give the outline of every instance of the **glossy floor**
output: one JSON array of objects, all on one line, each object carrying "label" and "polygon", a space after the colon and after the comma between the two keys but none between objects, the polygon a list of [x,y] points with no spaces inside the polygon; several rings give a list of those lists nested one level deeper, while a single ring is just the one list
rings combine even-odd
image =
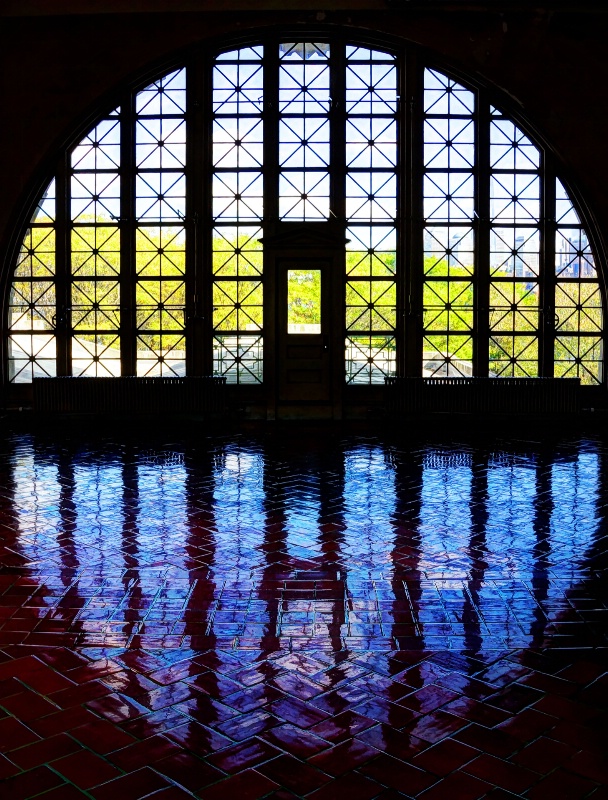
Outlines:
[{"label": "glossy floor", "polygon": [[294,429],[255,437],[128,433],[4,432],[0,441],[0,776],[7,798],[93,798],[262,797],[361,798],[607,798],[608,594],[605,572],[608,549],[608,444],[596,438],[483,440],[464,437],[458,442],[339,435],[335,430]]}]

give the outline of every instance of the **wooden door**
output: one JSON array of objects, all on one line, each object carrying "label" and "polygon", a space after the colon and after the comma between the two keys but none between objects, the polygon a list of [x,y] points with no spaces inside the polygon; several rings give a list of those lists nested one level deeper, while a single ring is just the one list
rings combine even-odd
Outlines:
[{"label": "wooden door", "polygon": [[279,418],[296,418],[303,417],[328,418],[332,416],[332,390],[331,345],[332,337],[330,308],[332,260],[306,256],[300,258],[282,258],[277,261],[277,402]]}]

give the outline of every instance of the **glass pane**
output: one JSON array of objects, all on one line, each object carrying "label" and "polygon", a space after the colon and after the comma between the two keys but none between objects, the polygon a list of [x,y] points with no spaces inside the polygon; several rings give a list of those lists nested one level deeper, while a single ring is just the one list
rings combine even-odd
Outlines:
[{"label": "glass pane", "polygon": [[316,269],[302,269],[300,270],[289,270],[287,274],[288,334],[321,334],[321,270]]}]

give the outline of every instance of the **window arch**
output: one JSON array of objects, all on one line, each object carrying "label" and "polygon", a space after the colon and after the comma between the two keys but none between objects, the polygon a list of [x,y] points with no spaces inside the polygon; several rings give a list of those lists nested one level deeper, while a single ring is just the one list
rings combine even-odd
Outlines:
[{"label": "window arch", "polygon": [[[106,115],[65,155],[29,221],[16,265],[8,305],[8,378],[22,384],[37,376],[197,375],[215,372],[233,383],[264,383],[272,344],[267,335],[274,276],[265,270],[264,238],[279,225],[332,224],[345,233],[344,267],[338,289],[342,296],[343,377],[347,384],[375,384],[394,374],[458,377],[471,375],[580,377],[582,384],[603,384],[603,299],[589,236],[550,154],[485,91],[409,52],[404,51],[324,34],[303,38],[275,36],[208,55],[203,50],[139,90],[125,90],[119,106]],[[294,318],[306,325],[304,308],[294,309]]]}]

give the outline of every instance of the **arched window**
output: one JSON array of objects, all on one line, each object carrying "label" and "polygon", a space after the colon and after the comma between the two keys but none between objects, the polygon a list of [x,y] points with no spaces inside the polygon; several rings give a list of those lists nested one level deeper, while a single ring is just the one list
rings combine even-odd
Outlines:
[{"label": "arched window", "polygon": [[278,36],[216,52],[200,51],[143,88],[125,90],[119,106],[106,115],[62,158],[26,229],[10,292],[7,333],[9,381],[23,384],[36,376],[173,376],[217,374],[238,385],[280,381],[282,356],[289,361],[290,380],[308,385],[328,379],[322,353],[331,351],[329,371],[344,384],[375,384],[394,374],[434,376],[579,376],[583,384],[603,384],[603,300],[589,237],[548,150],[537,144],[486,90],[424,62],[418,53],[391,49],[326,35],[299,39]]}]

